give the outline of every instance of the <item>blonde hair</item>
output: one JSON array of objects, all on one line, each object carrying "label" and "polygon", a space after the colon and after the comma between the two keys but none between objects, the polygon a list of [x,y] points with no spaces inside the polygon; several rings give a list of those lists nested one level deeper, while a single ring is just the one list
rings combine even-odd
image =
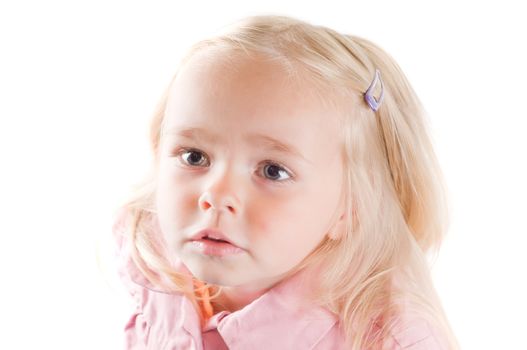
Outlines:
[{"label": "blonde hair", "polygon": [[[425,111],[405,76],[393,58],[372,42],[356,36],[341,34],[331,29],[283,16],[253,16],[237,21],[217,36],[203,40],[194,45],[182,61],[180,67],[199,50],[217,49],[225,54],[260,54],[284,65],[291,79],[313,85],[323,103],[331,103],[341,109],[342,150],[346,182],[343,190],[347,224],[346,229],[337,239],[325,239],[294,271],[311,266],[324,266],[325,273],[320,276],[320,287],[312,301],[339,315],[350,349],[379,348],[397,324],[400,313],[408,311],[417,314],[441,332],[451,348],[459,347],[434,288],[427,258],[438,252],[448,226],[446,189],[427,129]],[[130,253],[135,264],[150,282],[169,290],[183,292],[190,298],[199,312],[203,323],[213,312],[210,302],[209,286],[194,278],[194,288],[188,290],[185,277],[172,269],[169,260],[163,252],[163,243],[155,233],[155,209],[154,202],[156,166],[168,92],[168,87],[153,116],[150,137],[154,160],[150,173],[123,206],[128,217],[126,233],[132,242]],[[363,100],[363,95],[372,81],[376,69],[380,70],[384,84],[384,99],[378,111],[374,113]]]}]

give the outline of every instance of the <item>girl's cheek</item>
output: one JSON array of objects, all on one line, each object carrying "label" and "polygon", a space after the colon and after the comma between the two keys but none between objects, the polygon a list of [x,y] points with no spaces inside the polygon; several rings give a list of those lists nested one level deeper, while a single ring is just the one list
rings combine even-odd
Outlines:
[{"label": "girl's cheek", "polygon": [[254,222],[258,232],[262,232],[264,234],[274,232],[279,227],[283,227],[291,218],[289,214],[295,210],[291,210],[291,203],[283,200],[277,201],[273,199],[263,200],[261,199],[257,202],[252,202],[248,210],[248,218],[249,222]]}]

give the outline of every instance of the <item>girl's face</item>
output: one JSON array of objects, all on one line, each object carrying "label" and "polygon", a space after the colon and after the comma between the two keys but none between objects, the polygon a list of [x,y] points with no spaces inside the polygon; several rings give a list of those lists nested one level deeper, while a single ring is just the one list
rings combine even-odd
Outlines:
[{"label": "girl's face", "polygon": [[[180,71],[169,92],[165,118],[165,130],[160,145],[160,157],[156,203],[160,227],[171,257],[178,257],[197,278],[218,285],[261,290],[271,287],[311,252],[332,230],[332,224],[341,214],[339,202],[343,183],[343,169],[336,112],[324,108],[310,95],[307,87],[294,86],[286,81],[286,73],[279,65],[260,59],[238,58],[229,64],[222,63],[212,54],[204,52],[195,55]],[[217,228],[232,242],[243,249],[241,253],[224,256],[212,256],[200,250],[190,239],[204,228]]]}]

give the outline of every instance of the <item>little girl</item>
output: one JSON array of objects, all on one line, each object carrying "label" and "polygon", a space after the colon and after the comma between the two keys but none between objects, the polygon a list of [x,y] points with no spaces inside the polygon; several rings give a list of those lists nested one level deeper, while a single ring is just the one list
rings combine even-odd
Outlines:
[{"label": "little girl", "polygon": [[446,229],[446,202],[441,173],[426,129],[424,109],[401,70],[390,56],[370,41],[284,16],[255,16],[242,20],[215,37],[197,43],[183,59],[151,122],[152,166],[148,177],[116,214],[114,229],[120,261],[119,274],[138,306],[125,327],[127,349],[454,349],[459,348],[430,278],[427,254],[437,252]]}]

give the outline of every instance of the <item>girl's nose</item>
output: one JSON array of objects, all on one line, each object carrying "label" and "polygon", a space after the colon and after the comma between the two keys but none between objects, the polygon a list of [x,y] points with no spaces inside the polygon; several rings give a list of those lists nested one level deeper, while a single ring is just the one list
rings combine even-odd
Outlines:
[{"label": "girl's nose", "polygon": [[206,211],[213,209],[218,212],[224,211],[228,214],[238,214],[240,210],[240,202],[235,192],[237,185],[235,180],[226,172],[225,172],[214,179],[205,190],[199,198],[199,206],[201,210]]}]

